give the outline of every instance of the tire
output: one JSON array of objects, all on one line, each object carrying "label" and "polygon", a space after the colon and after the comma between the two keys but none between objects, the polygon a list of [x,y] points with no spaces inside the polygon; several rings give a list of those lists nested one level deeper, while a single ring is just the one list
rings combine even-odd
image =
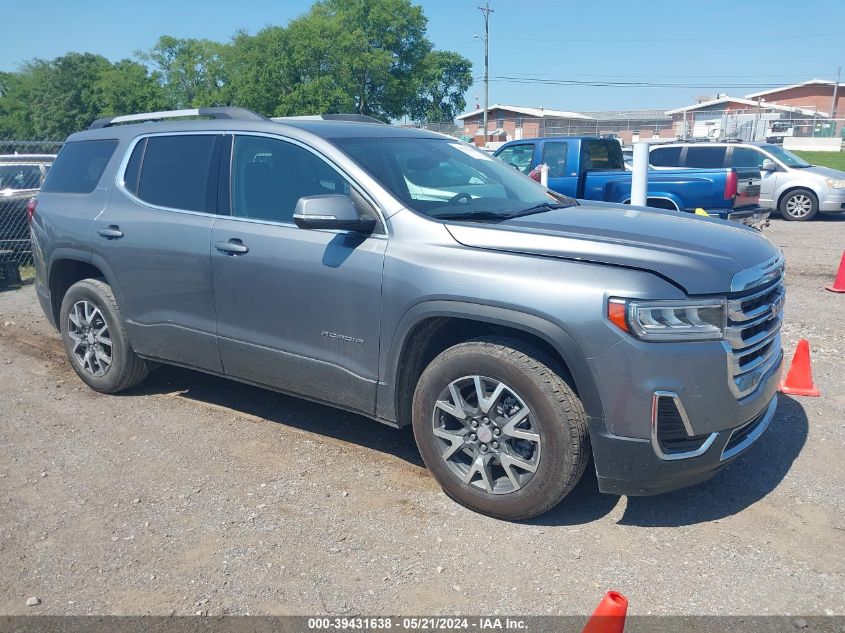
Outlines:
[{"label": "tire", "polygon": [[818,212],[818,200],[815,194],[811,191],[807,189],[796,189],[786,194],[781,200],[779,206],[779,210],[782,217],[788,221],[807,221],[813,218]]},{"label": "tire", "polygon": [[[522,520],[540,515],[557,505],[574,487],[584,472],[589,457],[589,441],[584,410],[574,391],[553,368],[555,364],[540,351],[518,341],[505,338],[485,337],[458,344],[437,356],[422,373],[414,393],[412,419],[414,435],[424,462],[448,496],[462,505],[480,513],[505,520]],[[461,407],[456,407],[455,392],[462,400]]]},{"label": "tire", "polygon": [[147,375],[148,367],[144,360],[136,356],[128,340],[123,320],[110,286],[103,281],[96,279],[86,279],[76,283],[69,288],[62,301],[60,312],[60,331],[65,350],[71,365],[83,382],[96,391],[104,393],[116,393],[130,388],[142,382]]}]

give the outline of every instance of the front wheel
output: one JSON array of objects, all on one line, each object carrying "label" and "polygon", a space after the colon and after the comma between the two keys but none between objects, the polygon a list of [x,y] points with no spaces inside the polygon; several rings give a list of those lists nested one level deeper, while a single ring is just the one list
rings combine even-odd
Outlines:
[{"label": "front wheel", "polygon": [[779,206],[779,209],[783,218],[790,221],[807,221],[813,218],[818,212],[818,199],[812,191],[805,189],[796,189],[783,197]]},{"label": "front wheel", "polygon": [[554,363],[540,351],[508,339],[481,338],[450,347],[434,359],[421,376],[414,395],[412,420],[415,437],[424,461],[447,495],[468,508],[495,517],[510,520],[526,519],[544,513],[559,503],[571,490],[583,474],[588,459],[589,445],[585,416],[581,403],[571,387],[553,368]]},{"label": "front wheel", "polygon": [[85,279],[72,285],[64,296],[60,311],[60,330],[65,350],[73,368],[81,379],[94,390],[106,393],[115,393],[139,384],[146,376],[148,368],[144,360],[137,357],[129,343],[117,303],[109,285],[99,279]]}]

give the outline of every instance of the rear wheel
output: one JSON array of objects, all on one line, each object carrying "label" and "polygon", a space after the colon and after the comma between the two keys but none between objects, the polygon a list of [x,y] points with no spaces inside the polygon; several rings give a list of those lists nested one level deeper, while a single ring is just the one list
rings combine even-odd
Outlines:
[{"label": "rear wheel", "polygon": [[807,189],[797,189],[785,195],[780,202],[779,209],[782,216],[785,220],[794,221],[806,221],[811,219],[818,213],[818,202],[817,198],[813,192]]},{"label": "rear wheel", "polygon": [[60,313],[60,330],[65,350],[73,368],[82,380],[94,390],[106,393],[115,393],[139,384],[146,376],[148,369],[144,361],[136,356],[130,345],[116,301],[110,287],[102,280],[86,279],[72,285],[63,298]]},{"label": "rear wheel", "polygon": [[458,502],[476,511],[502,519],[519,520],[539,515],[555,506],[577,483],[584,471],[588,456],[588,438],[584,411],[572,388],[552,368],[554,364],[539,351],[508,339],[483,338],[455,345],[437,356],[422,374],[415,392],[413,406],[413,425],[415,437],[425,463],[448,495]]}]

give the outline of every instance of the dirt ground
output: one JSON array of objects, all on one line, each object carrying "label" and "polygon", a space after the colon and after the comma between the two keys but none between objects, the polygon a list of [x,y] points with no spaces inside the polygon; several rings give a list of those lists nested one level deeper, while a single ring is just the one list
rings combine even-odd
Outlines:
[{"label": "dirt ground", "polygon": [[[354,415],[182,369],[160,368],[142,387],[120,396],[102,396],[84,387],[67,364],[58,338],[41,315],[32,286],[0,294],[0,614],[362,614],[385,613],[583,614],[591,611],[604,591],[617,588],[629,598],[631,614],[845,614],[845,459],[845,295],[826,292],[845,245],[844,218],[796,224],[775,219],[765,234],[784,249],[788,263],[785,348],[790,355],[799,338],[809,338],[820,398],[781,398],[776,420],[752,449],[707,484],[655,497],[627,498],[599,494],[591,475],[553,512],[529,523],[504,523],[475,514],[448,500],[424,468],[409,430],[395,430]],[[30,597],[39,597],[40,605],[25,606]]]}]

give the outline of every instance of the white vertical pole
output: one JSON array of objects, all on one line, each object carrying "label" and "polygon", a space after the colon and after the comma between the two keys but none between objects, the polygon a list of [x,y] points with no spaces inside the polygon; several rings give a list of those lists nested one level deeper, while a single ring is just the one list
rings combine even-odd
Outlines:
[{"label": "white vertical pole", "polygon": [[539,170],[540,168],[540,182],[543,187],[548,187],[548,183],[549,167],[546,163],[540,165]]},{"label": "white vertical pole", "polygon": [[649,155],[649,143],[645,142],[638,142],[634,144],[632,177],[631,204],[638,206],[645,206],[647,199],[648,171]]}]

